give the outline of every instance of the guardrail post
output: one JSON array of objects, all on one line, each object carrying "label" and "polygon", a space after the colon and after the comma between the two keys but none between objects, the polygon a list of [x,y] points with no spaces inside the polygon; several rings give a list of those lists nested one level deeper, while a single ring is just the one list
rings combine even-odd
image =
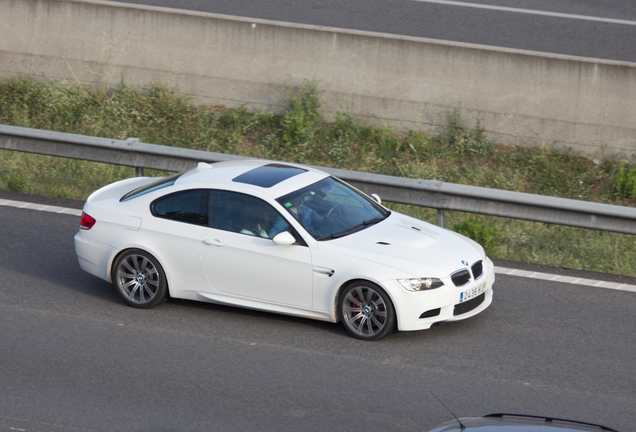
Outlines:
[{"label": "guardrail post", "polygon": [[437,215],[438,223],[437,221],[439,227],[445,228],[445,220],[444,215],[445,217],[444,210],[442,209],[437,209]]},{"label": "guardrail post", "polygon": [[[126,145],[132,147],[136,143],[140,143],[143,141],[139,138],[135,138],[129,137],[126,141]],[[135,167],[135,175],[138,177],[142,177],[145,175],[144,171],[144,167]]]}]

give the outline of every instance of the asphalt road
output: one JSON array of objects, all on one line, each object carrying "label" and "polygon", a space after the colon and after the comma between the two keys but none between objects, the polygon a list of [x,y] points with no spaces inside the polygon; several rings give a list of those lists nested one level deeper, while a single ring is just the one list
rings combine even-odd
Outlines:
[{"label": "asphalt road", "polygon": [[0,432],[21,430],[30,432],[113,431],[422,431],[452,417],[431,395],[431,391],[459,416],[472,416],[501,411],[556,416],[600,423],[628,432],[636,425],[636,293],[609,290],[498,275],[493,305],[480,316],[462,322],[442,324],[427,331],[395,334],[378,342],[366,343],[350,338],[339,325],[208,304],[173,300],[147,312],[122,305],[110,285],[81,271],[74,256],[73,237],[78,228],[79,217],[0,206]]},{"label": "asphalt road", "polygon": [[625,0],[604,1],[598,0],[476,0],[453,1],[441,0],[231,0],[120,0],[124,2],[289,22],[421,37],[453,41],[604,59],[636,62],[636,2]]}]

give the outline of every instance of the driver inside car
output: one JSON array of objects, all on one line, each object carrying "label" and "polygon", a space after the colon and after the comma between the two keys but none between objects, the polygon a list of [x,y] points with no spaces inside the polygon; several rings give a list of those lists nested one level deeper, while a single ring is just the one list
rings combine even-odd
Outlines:
[{"label": "driver inside car", "polygon": [[252,205],[244,208],[242,216],[240,233],[271,239],[281,232],[289,230],[289,225],[285,219],[276,211],[269,206],[259,205]]},{"label": "driver inside car", "polygon": [[300,196],[284,204],[287,209],[302,226],[307,230],[314,233],[322,223],[325,218],[319,214],[314,210],[304,204],[304,200],[302,196]]}]

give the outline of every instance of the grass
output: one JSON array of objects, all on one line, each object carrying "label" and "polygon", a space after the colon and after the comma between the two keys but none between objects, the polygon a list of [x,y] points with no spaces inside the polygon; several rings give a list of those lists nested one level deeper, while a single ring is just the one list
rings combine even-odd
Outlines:
[{"label": "grass", "polygon": [[[614,159],[592,161],[570,152],[557,151],[548,147],[536,148],[498,145],[488,138],[479,124],[466,125],[456,111],[449,113],[444,132],[438,135],[416,131],[401,133],[386,127],[372,127],[361,123],[349,113],[337,112],[333,122],[324,122],[320,109],[320,93],[315,83],[309,82],[287,94],[287,110],[280,114],[264,111],[252,113],[239,109],[195,105],[175,89],[158,84],[143,92],[123,84],[111,89],[82,86],[75,83],[17,78],[0,82],[0,123],[42,129],[119,139],[136,137],[150,143],[409,177],[429,179],[545,195],[632,206],[636,201],[636,167]],[[636,237],[454,212],[446,212],[447,226],[480,242],[492,257],[636,276]],[[113,181],[135,175],[131,168],[0,150],[0,188],[24,192],[84,200],[93,190]],[[434,223],[437,217],[433,210],[388,203],[390,207]],[[163,175],[148,170],[146,175]]]}]

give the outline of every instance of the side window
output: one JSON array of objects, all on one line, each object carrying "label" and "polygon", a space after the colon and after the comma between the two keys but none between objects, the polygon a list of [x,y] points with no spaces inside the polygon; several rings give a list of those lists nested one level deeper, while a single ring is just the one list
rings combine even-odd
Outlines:
[{"label": "side window", "polygon": [[276,209],[264,201],[255,197],[239,193],[227,191],[210,191],[210,226],[213,228],[271,239],[279,233],[290,229],[289,224]]},{"label": "side window", "polygon": [[193,224],[207,226],[208,224],[208,191],[204,190],[189,190],[175,193],[155,200],[151,205],[151,211],[154,216],[171,220]]}]

